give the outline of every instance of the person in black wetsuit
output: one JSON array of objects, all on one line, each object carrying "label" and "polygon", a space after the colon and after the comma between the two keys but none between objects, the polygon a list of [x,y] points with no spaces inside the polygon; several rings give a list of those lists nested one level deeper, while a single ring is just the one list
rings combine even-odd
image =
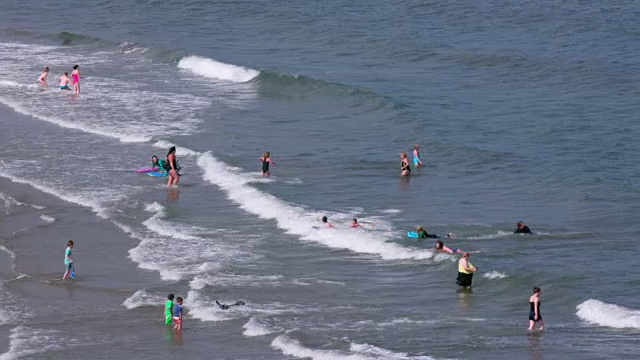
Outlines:
[{"label": "person in black wetsuit", "polygon": [[438,236],[434,234],[428,234],[424,229],[422,226],[417,226],[416,231],[418,235],[418,238],[438,238]]},{"label": "person in black wetsuit", "polygon": [[540,311],[540,307],[541,303],[540,302],[539,297],[541,290],[539,287],[535,286],[533,288],[533,295],[530,296],[529,301],[530,306],[529,319],[529,331],[534,330],[535,323],[539,323],[539,329],[544,331],[544,325]]},{"label": "person in black wetsuit", "polygon": [[517,228],[514,232],[514,233],[519,234],[521,233],[526,234],[532,234],[532,232],[529,227],[525,225],[522,221],[521,221],[517,223]]},{"label": "person in black wetsuit", "polygon": [[400,155],[401,159],[401,176],[406,176],[410,175],[411,171],[409,160],[407,158],[407,153],[403,151]]}]

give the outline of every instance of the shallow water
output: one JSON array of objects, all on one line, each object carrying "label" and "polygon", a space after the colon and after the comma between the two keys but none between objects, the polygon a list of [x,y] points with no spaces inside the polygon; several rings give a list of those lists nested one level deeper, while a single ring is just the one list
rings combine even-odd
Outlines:
[{"label": "shallow water", "polygon": [[[4,358],[29,357],[70,358],[138,356],[142,358],[275,358],[352,359],[632,357],[640,327],[639,272],[632,267],[638,236],[640,149],[638,143],[639,47],[636,2],[501,4],[482,1],[470,5],[407,1],[394,2],[270,3],[253,2],[151,1],[30,4],[8,2],[0,13],[0,137],[1,240],[12,265],[2,271],[3,313],[17,315],[0,324],[7,343]],[[455,292],[456,257],[432,252],[432,242],[404,238],[419,223],[436,234],[456,233],[446,244],[476,251],[471,260],[479,268],[472,293]],[[161,180],[132,172],[175,143],[184,176],[178,189],[166,190]],[[188,318],[181,338],[160,326],[162,300],[171,292],[184,296]],[[526,335],[528,298],[532,285],[541,286],[545,334]],[[60,283],[64,245],[69,237],[75,239],[79,279],[73,284]],[[399,179],[399,153],[418,143],[426,166],[413,170],[411,179]],[[83,80],[79,97],[55,88],[57,76],[79,63]],[[272,178],[260,178],[258,157],[266,150],[273,154]],[[34,82],[43,66],[50,66],[49,89],[41,92]],[[523,237],[511,233],[516,221],[525,220],[537,234]],[[247,305],[222,311],[214,301],[230,303],[243,299]],[[316,228],[324,214],[336,225],[332,230]],[[348,228],[352,216],[365,226],[358,230]],[[67,317],[50,308],[66,308]]]}]

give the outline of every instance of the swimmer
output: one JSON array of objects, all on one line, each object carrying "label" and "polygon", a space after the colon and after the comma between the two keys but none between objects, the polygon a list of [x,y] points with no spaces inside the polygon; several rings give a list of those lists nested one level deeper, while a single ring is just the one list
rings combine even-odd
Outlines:
[{"label": "swimmer", "polygon": [[44,87],[47,87],[48,85],[47,81],[47,77],[49,73],[49,67],[44,67],[44,68],[41,74],[38,79],[38,84]]},{"label": "swimmer", "polygon": [[151,159],[152,161],[152,169],[153,167],[155,171],[160,171],[158,170],[166,171],[165,168],[165,161],[163,160],[159,160],[157,156],[155,155],[153,155]]},{"label": "swimmer", "polygon": [[333,228],[333,225],[332,224],[328,222],[328,220],[327,216],[323,216],[321,219],[321,220],[325,227],[329,228]]},{"label": "swimmer", "polygon": [[275,162],[270,159],[270,152],[264,152],[263,156],[259,159],[262,163],[262,167],[261,169],[263,178],[264,177],[268,177],[270,176],[269,165],[271,164],[275,164]]},{"label": "swimmer", "polygon": [[183,299],[182,297],[177,297],[176,302],[178,304],[174,304],[173,311],[173,321],[175,324],[173,328],[174,329],[178,331],[181,331],[182,329],[183,311],[182,307]]},{"label": "swimmer", "polygon": [[419,155],[420,146],[417,144],[416,143],[413,147],[413,163],[416,168],[422,165],[422,162]]},{"label": "swimmer", "polygon": [[65,280],[70,275],[72,279],[75,279],[75,272],[73,260],[71,257],[72,255],[72,250],[74,246],[74,242],[70,239],[67,244],[67,247],[65,251],[65,255],[64,262],[66,269],[62,279]]},{"label": "swimmer", "polygon": [[70,89],[69,85],[71,82],[71,81],[68,76],[68,72],[64,72],[59,78],[59,86],[60,90],[71,90],[71,87]]},{"label": "swimmer", "polygon": [[352,228],[357,228],[362,226],[359,224],[357,219],[355,218],[353,218],[350,226]]},{"label": "swimmer", "polygon": [[79,77],[79,67],[78,65],[74,65],[73,68],[72,74],[71,74],[74,93],[78,94],[80,92]]},{"label": "swimmer", "polygon": [[517,228],[514,232],[514,233],[519,234],[519,233],[528,234],[532,234],[532,232],[529,227],[525,225],[522,221],[519,221],[517,224]]},{"label": "swimmer", "polygon": [[167,296],[167,300],[168,299],[165,304],[165,326],[170,326],[172,321],[172,314],[173,306],[174,294],[170,294]]},{"label": "swimmer", "polygon": [[535,286],[533,288],[533,295],[530,296],[529,301],[530,306],[529,319],[529,326],[528,330],[530,331],[534,330],[535,324],[539,322],[539,328],[541,331],[544,330],[544,324],[542,320],[542,317],[540,313],[540,307],[541,303],[540,302],[539,297],[541,290],[539,287]]},{"label": "swimmer", "polygon": [[417,235],[418,233],[418,238],[437,238],[438,236],[434,234],[428,234],[424,229],[422,226],[417,226],[416,229]]},{"label": "swimmer", "polygon": [[472,284],[473,273],[477,271],[476,267],[471,264],[469,260],[469,252],[464,252],[461,259],[459,260],[458,275],[456,280],[456,284],[462,288],[471,288]]},{"label": "swimmer", "polygon": [[401,176],[406,176],[410,175],[411,171],[410,165],[408,160],[407,158],[407,154],[406,152],[402,152],[400,155],[401,159]]},{"label": "swimmer", "polygon": [[448,246],[444,245],[442,241],[439,240],[435,242],[436,246],[435,250],[441,252],[445,252],[450,254],[457,253],[463,253],[463,251],[461,249],[457,248],[449,248]]}]

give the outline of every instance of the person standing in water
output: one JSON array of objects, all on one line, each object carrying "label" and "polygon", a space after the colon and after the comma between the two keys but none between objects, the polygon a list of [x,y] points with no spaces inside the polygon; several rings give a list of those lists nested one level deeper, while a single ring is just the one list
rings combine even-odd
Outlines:
[{"label": "person standing in water", "polygon": [[263,178],[264,177],[269,177],[270,173],[269,168],[270,164],[276,164],[270,158],[270,152],[264,152],[263,156],[259,159],[262,163],[262,167],[261,169]]},{"label": "person standing in water", "polygon": [[172,321],[173,311],[173,306],[174,294],[169,294],[167,297],[168,300],[166,301],[164,311],[165,309],[165,326],[170,326]]},{"label": "person standing in water", "polygon": [[176,147],[172,146],[169,150],[166,159],[165,169],[168,170],[169,180],[168,178],[167,186],[178,185],[180,175],[178,172],[179,168],[177,164],[176,154]]},{"label": "person standing in water", "polygon": [[74,65],[73,68],[73,70],[71,74],[74,93],[78,94],[80,91],[79,79],[80,75],[79,71],[79,67],[78,65]]},{"label": "person standing in water", "polygon": [[174,304],[173,309],[173,321],[175,325],[174,325],[173,329],[180,331],[182,330],[183,310],[182,305],[183,301],[183,297],[177,297],[176,302],[178,304]]},{"label": "person standing in water", "polygon": [[410,164],[407,158],[407,153],[403,151],[400,155],[401,159],[401,176],[406,176],[410,175],[411,171]]},{"label": "person standing in water", "polygon": [[47,77],[49,73],[49,67],[44,67],[44,68],[41,74],[38,78],[38,84],[46,88],[48,85],[47,81]]},{"label": "person standing in water", "polygon": [[75,279],[75,272],[73,260],[71,256],[72,256],[72,251],[74,244],[73,240],[69,240],[67,244],[67,247],[65,251],[65,255],[64,262],[66,269],[62,279],[65,280],[70,275],[72,279]]},{"label": "person standing in water", "polygon": [[461,259],[459,260],[458,267],[458,275],[456,281],[457,285],[463,288],[471,288],[472,284],[473,273],[477,271],[476,267],[471,264],[469,260],[469,256],[470,256],[469,252],[464,252]]},{"label": "person standing in water", "polygon": [[544,330],[544,324],[542,320],[542,317],[540,313],[540,307],[541,303],[539,298],[541,290],[539,287],[535,286],[533,288],[533,293],[529,299],[530,308],[529,317],[529,326],[528,330],[530,331],[534,330],[535,324],[539,322],[539,328],[541,331]]},{"label": "person standing in water", "polygon": [[413,163],[416,168],[422,165],[422,161],[421,161],[419,153],[420,147],[417,143],[413,147]]}]

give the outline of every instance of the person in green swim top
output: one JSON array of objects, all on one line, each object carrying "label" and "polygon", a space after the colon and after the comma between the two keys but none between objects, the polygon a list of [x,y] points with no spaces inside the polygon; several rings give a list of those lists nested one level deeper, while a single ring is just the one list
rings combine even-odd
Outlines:
[{"label": "person in green swim top", "polygon": [[153,155],[151,159],[152,161],[152,167],[153,167],[155,171],[159,171],[166,172],[165,167],[165,162],[164,160],[160,160],[156,155]]},{"label": "person in green swim top", "polygon": [[434,234],[428,234],[422,226],[417,226],[416,228],[416,232],[418,236],[418,238],[438,238],[438,236]]},{"label": "person in green swim top", "polygon": [[165,306],[164,313],[165,311],[165,326],[170,326],[172,322],[173,305],[174,295],[175,294],[169,294],[167,297],[168,300],[166,301]]}]

